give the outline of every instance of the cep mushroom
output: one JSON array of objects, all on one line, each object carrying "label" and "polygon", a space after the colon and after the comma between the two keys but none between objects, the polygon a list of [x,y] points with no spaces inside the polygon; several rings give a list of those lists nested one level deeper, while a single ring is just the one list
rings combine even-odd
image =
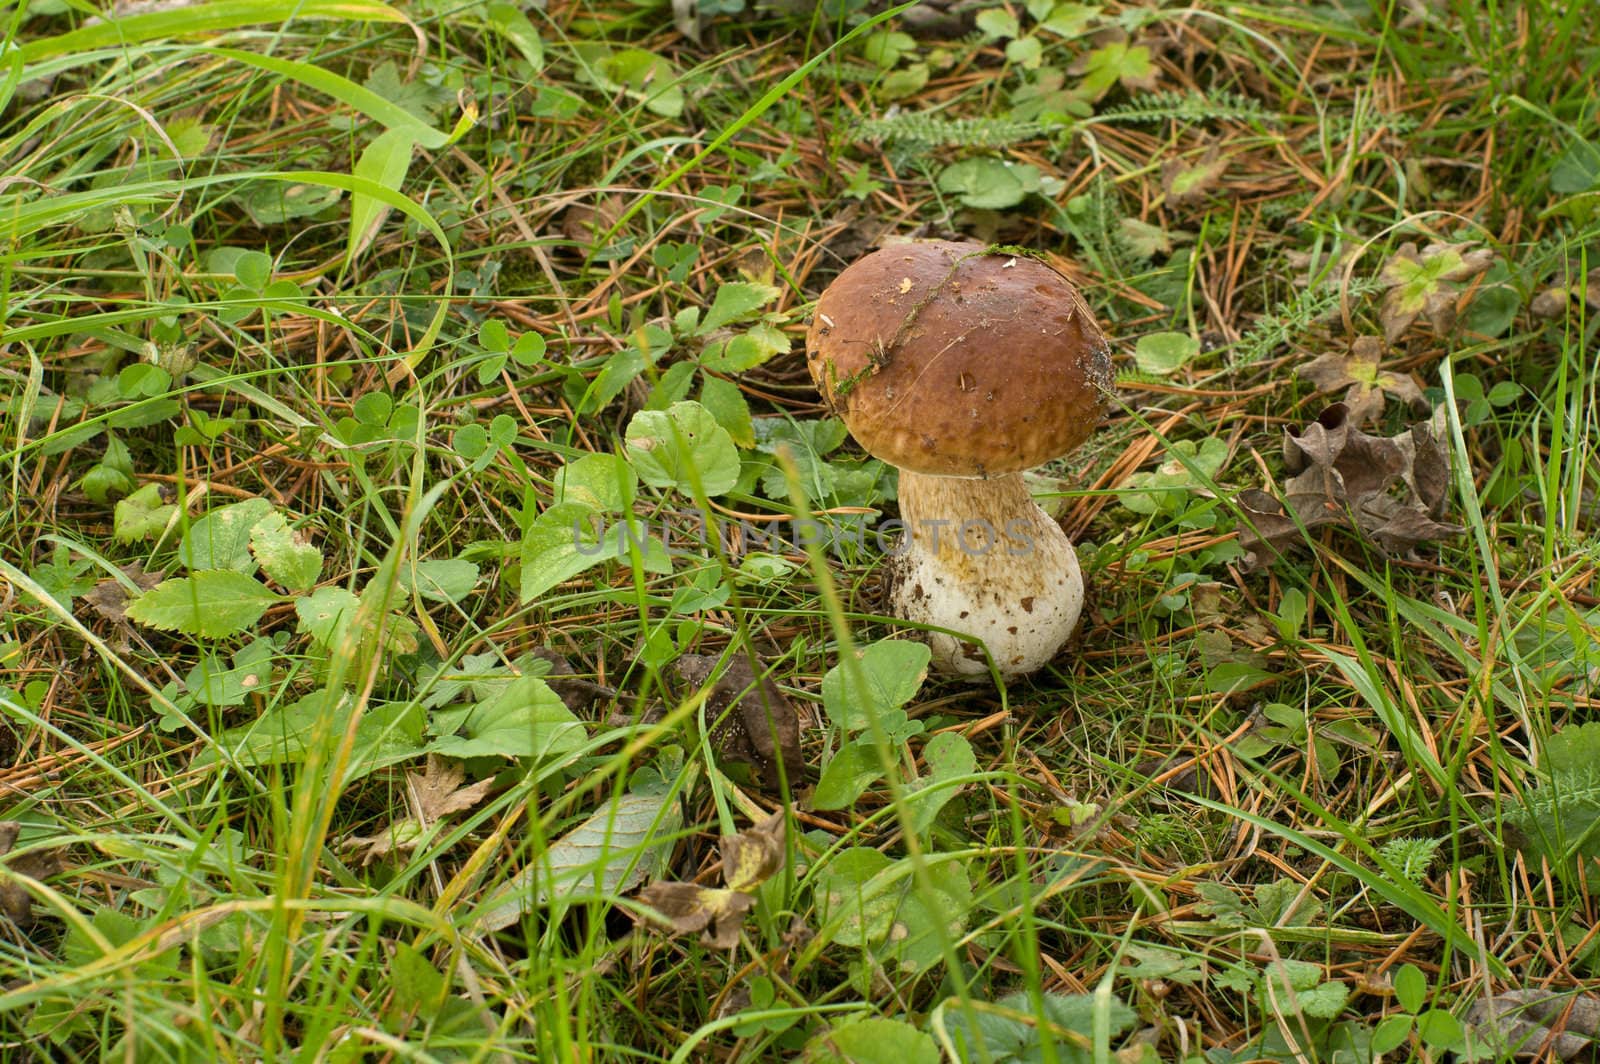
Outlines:
[{"label": "cep mushroom", "polygon": [[[1074,548],[1062,528],[1034,503],[1020,473],[1067,454],[1084,441],[1103,417],[1113,379],[1109,344],[1073,285],[1042,261],[963,242],[919,242],[886,247],[851,264],[821,295],[807,339],[808,365],[819,390],[865,451],[898,468],[903,539],[888,567],[888,599],[897,617],[965,635],[986,645],[1003,677],[1033,672],[1053,658],[1078,625],[1084,589]],[[947,673],[975,674],[989,671],[983,651],[944,631],[929,633],[935,666]]]}]

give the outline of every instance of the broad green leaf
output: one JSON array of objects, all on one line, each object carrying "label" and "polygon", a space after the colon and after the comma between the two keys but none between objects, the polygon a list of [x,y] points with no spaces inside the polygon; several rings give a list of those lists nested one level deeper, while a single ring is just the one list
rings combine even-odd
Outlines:
[{"label": "broad green leaf", "polygon": [[586,732],[582,724],[542,678],[529,676],[517,677],[501,691],[474,706],[435,712],[428,731],[439,736],[428,745],[431,752],[450,757],[501,757],[543,760],[567,754],[584,744]]},{"label": "broad green leaf", "polygon": [[1038,169],[1030,165],[1009,162],[990,157],[978,157],[961,161],[945,167],[938,175],[937,186],[940,191],[956,196],[963,205],[980,209],[1001,210],[1019,205],[1030,194],[1041,189],[1041,175]]},{"label": "broad green leaf", "polygon": [[1426,977],[1416,965],[1408,963],[1395,972],[1393,983],[1397,1002],[1401,1008],[1414,1015],[1420,1013],[1426,1000],[1428,985]]},{"label": "broad green leaf", "polygon": [[629,892],[646,880],[664,872],[682,824],[681,802],[664,786],[618,795],[534,857],[534,863],[489,899],[472,922],[484,931],[501,930],[542,905],[569,897],[613,897]]},{"label": "broad green leaf", "polygon": [[1015,38],[1020,34],[1020,26],[1015,15],[1000,6],[979,11],[975,17],[975,24],[988,40]]},{"label": "broad green leaf", "polygon": [[397,579],[402,590],[408,594],[415,590],[420,597],[431,601],[455,603],[467,597],[476,585],[479,575],[479,566],[473,562],[461,559],[431,559],[400,566]]},{"label": "broad green leaf", "polygon": [[825,764],[812,798],[812,807],[821,810],[839,809],[852,805],[865,790],[884,775],[884,761],[872,740],[856,739],[844,744]]},{"label": "broad green leaf", "polygon": [[925,870],[925,884],[913,876],[909,858],[898,862],[905,874],[899,881],[903,899],[896,912],[892,933],[876,950],[888,968],[903,971],[926,971],[942,961],[946,944],[953,946],[965,930],[974,901],[970,880],[963,863],[952,861],[929,863]]},{"label": "broad green leaf", "polygon": [[867,847],[853,847],[838,853],[816,876],[816,900],[824,921],[818,932],[841,945],[863,948],[888,936],[893,923],[903,885],[886,876],[878,877],[894,863],[890,858],[877,850]]},{"label": "broad green leaf", "polygon": [[[216,738],[216,746],[247,767],[303,762],[316,735],[337,736],[346,733],[356,702],[346,691],[335,694],[324,687],[288,705],[272,707],[257,720],[228,730]],[[346,781],[357,779],[386,766],[409,760],[423,752],[422,737],[423,710],[415,703],[369,702],[357,723]],[[195,759],[196,768],[215,763],[220,759],[216,750],[205,750]]]},{"label": "broad green leaf", "polygon": [[191,570],[229,569],[247,573],[255,569],[250,552],[250,534],[254,525],[275,511],[267,499],[256,498],[219,507],[192,523],[182,539],[177,553],[179,561]]},{"label": "broad green leaf", "polygon": [[[821,687],[825,710],[834,724],[850,732],[864,731],[870,727],[872,718],[903,706],[915,696],[927,674],[931,652],[925,643],[886,638],[858,652],[859,664],[858,669],[847,669],[844,663],[835,666],[824,676]],[[855,678],[858,674],[866,685],[864,689],[857,686]]]},{"label": "broad green leaf", "polygon": [[487,24],[516,47],[536,73],[544,67],[544,49],[542,39],[537,30],[516,4],[504,2],[491,2],[484,8]]},{"label": "broad green leaf", "polygon": [[201,704],[212,706],[234,706],[244,704],[251,694],[264,695],[268,692],[276,647],[270,638],[258,637],[233,655],[231,666],[224,663],[220,655],[205,654],[184,679],[184,688]]},{"label": "broad green leaf", "polygon": [[252,577],[232,570],[200,570],[192,573],[190,577],[166,580],[142,595],[127,608],[127,617],[146,626],[206,638],[221,638],[250,628],[280,598]]},{"label": "broad green leaf", "polygon": [[762,309],[777,298],[781,291],[777,286],[748,282],[728,282],[720,286],[710,307],[696,329],[696,334],[704,336],[719,328],[751,320],[759,316]]},{"label": "broad green leaf", "polygon": [[557,585],[614,556],[614,549],[600,541],[597,524],[603,532],[605,527],[593,509],[583,503],[563,502],[549,507],[529,524],[521,543],[520,601],[526,603],[538,598]]},{"label": "broad green leaf", "polygon": [[976,758],[970,742],[958,732],[943,732],[930,738],[922,750],[922,757],[927,767],[927,775],[907,786],[911,828],[919,835],[926,835],[941,809],[960,792],[958,787],[936,785],[973,774],[976,770]]},{"label": "broad green leaf", "polygon": [[1161,332],[1142,336],[1137,343],[1135,351],[1135,363],[1141,371],[1158,376],[1167,376],[1173,374],[1198,355],[1200,350],[1199,343],[1188,334],[1176,332]]},{"label": "broad green leaf", "polygon": [[280,513],[270,512],[251,528],[249,534],[249,549],[267,576],[293,593],[306,591],[314,587],[320,576],[324,560],[319,549],[300,539]]},{"label": "broad green leaf", "polygon": [[[363,151],[352,172],[385,188],[398,191],[405,178],[411,162],[415,144],[412,132],[404,129],[387,129],[376,137]],[[352,259],[369,247],[390,210],[388,205],[362,193],[352,193],[347,254]]]},{"label": "broad green leaf", "polygon": [[319,589],[309,596],[296,599],[295,610],[299,620],[297,631],[311,636],[314,642],[325,647],[332,645],[339,625],[354,624],[360,601],[355,594],[344,588],[331,586]]},{"label": "broad green leaf", "polygon": [[651,486],[673,488],[685,494],[693,494],[693,477],[698,476],[700,487],[708,497],[729,491],[737,483],[740,467],[739,455],[729,434],[700,403],[688,400],[675,403],[665,411],[640,411],[629,423],[626,434],[629,458],[642,480]]},{"label": "broad green leaf", "polygon": [[666,59],[642,48],[611,49],[608,45],[581,41],[573,46],[579,61],[579,75],[607,92],[622,91],[641,102],[651,112],[669,118],[678,118],[684,110],[685,97],[676,68]]},{"label": "broad green leaf", "polygon": [[633,467],[618,455],[610,453],[592,453],[569,462],[557,472],[554,478],[554,492],[557,502],[578,503],[602,512],[619,513],[631,503],[637,481]]},{"label": "broad green leaf", "polygon": [[933,1037],[902,1021],[880,1018],[869,1018],[845,1026],[835,1027],[814,1037],[807,1044],[801,1058],[802,1064],[940,1064],[941,1056]]}]

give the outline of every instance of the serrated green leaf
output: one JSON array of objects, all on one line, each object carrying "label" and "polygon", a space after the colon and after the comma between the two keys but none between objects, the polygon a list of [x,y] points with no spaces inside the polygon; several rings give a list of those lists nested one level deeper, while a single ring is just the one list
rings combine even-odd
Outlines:
[{"label": "serrated green leaf", "polygon": [[359,607],[359,600],[355,594],[342,587],[325,587],[295,601],[295,610],[299,620],[297,631],[311,636],[314,642],[325,647],[332,645],[339,624],[353,624]]},{"label": "serrated green leaf", "polygon": [[126,617],[146,626],[206,638],[221,638],[248,629],[280,598],[252,577],[233,570],[199,570],[188,577],[166,580],[142,595],[127,608]]},{"label": "serrated green leaf", "polygon": [[729,434],[734,443],[740,448],[749,448],[755,446],[755,436],[751,412],[742,392],[733,382],[717,377],[706,376],[702,380],[700,402]]},{"label": "serrated green leaf", "polygon": [[318,548],[300,540],[280,513],[270,512],[253,525],[249,532],[249,549],[268,577],[292,592],[306,591],[313,587],[319,579],[324,560]]},{"label": "serrated green leaf", "polygon": [[747,321],[759,316],[762,309],[777,298],[782,290],[775,286],[750,282],[731,282],[720,285],[712,304],[696,329],[696,335],[704,336],[720,328]]}]

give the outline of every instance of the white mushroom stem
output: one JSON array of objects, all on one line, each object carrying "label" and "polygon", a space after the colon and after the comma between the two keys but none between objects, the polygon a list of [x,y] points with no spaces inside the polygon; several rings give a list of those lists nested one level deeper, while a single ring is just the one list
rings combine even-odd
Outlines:
[{"label": "white mushroom stem", "polygon": [[[1077,626],[1083,599],[1083,585],[1075,551],[1061,527],[1034,503],[1019,473],[984,479],[927,476],[900,470],[899,502],[905,537],[891,569],[890,602],[897,617],[962,633],[986,646],[1004,677],[1031,673],[1051,661]],[[934,667],[946,673],[979,674],[989,671],[983,648],[942,632],[929,632]]]}]

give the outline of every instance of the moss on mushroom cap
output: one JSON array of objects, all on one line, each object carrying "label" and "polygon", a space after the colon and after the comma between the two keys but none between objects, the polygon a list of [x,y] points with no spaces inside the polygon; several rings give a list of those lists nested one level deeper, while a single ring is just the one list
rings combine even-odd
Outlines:
[{"label": "moss on mushroom cap", "polygon": [[858,260],[837,277],[820,298],[807,340],[808,363],[818,388],[867,452],[897,467],[933,476],[985,476],[1026,470],[1074,450],[1099,423],[1112,377],[1109,344],[1073,285],[1044,263],[1022,256],[988,252],[984,245],[967,242],[927,242],[890,246]]}]

